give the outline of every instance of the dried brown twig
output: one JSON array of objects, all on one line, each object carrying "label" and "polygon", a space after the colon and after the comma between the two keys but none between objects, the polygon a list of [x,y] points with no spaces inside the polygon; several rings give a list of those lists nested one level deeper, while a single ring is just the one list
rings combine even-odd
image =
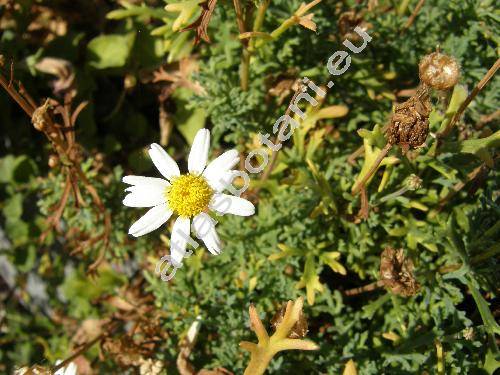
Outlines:
[{"label": "dried brown twig", "polygon": [[[248,49],[249,43],[248,39],[240,39],[243,49],[241,58],[240,73],[240,83],[242,91],[247,91],[249,84],[249,66],[251,54]],[[236,16],[239,33],[241,35],[246,33],[245,17],[241,5],[240,0],[233,0]]]},{"label": "dried brown twig", "polygon": [[412,13],[405,24],[402,29],[402,32],[406,31],[413,23],[415,20],[418,14],[423,6],[425,2],[425,0],[420,0],[416,6]]},{"label": "dried brown twig", "polygon": [[102,340],[110,334],[107,331],[106,333],[102,333],[96,337],[80,347],[76,352],[69,357],[62,361],[58,364],[52,368],[52,373],[56,373],[58,370],[63,368],[70,364],[72,361],[84,353],[93,346],[93,345]]},{"label": "dried brown twig", "polygon": [[198,19],[191,24],[184,28],[180,30],[181,32],[193,29],[196,33],[195,40],[195,44],[197,44],[202,40],[207,41],[205,42],[210,43],[210,39],[207,32],[207,29],[211,18],[217,2],[217,0],[208,0],[199,4],[200,7],[202,7],[202,12]]},{"label": "dried brown twig", "polygon": [[[65,93],[63,104],[53,99],[47,99],[43,105],[37,106],[36,102],[19,82],[19,91],[14,86],[13,69],[11,69],[11,75],[9,81],[0,73],[0,84],[25,112],[30,117],[34,128],[43,133],[50,142],[57,157],[53,156],[53,165],[55,166],[61,162],[61,170],[65,175],[65,186],[59,202],[53,209],[54,213],[47,218],[48,229],[39,237],[42,243],[51,230],[60,230],[59,223],[68,201],[70,192],[73,192],[76,207],[85,205],[78,185],[81,184],[87,193],[91,196],[92,200],[104,222],[104,229],[103,233],[92,239],[88,243],[104,242],[97,259],[89,266],[88,273],[94,272],[102,261],[107,248],[111,229],[111,219],[97,191],[87,178],[81,168],[82,156],[82,148],[75,140],[75,124],[79,115],[88,103],[83,101],[72,111],[72,100],[75,93],[71,90]],[[62,124],[57,123],[54,119],[55,115],[61,116]]]}]

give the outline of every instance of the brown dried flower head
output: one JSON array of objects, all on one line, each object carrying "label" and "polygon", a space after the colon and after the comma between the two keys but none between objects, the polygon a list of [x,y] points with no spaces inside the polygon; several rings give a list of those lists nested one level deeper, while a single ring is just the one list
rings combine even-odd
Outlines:
[{"label": "brown dried flower head", "polygon": [[403,249],[397,249],[387,248],[381,253],[380,274],[380,278],[391,292],[403,296],[410,296],[416,294],[420,288],[419,284],[415,279],[413,272],[414,267],[413,262],[409,259],[405,258]]},{"label": "brown dried flower head", "polygon": [[48,114],[47,114],[49,107],[49,100],[47,100],[43,105],[35,109],[32,116],[31,120],[34,127],[36,129],[39,131],[46,131],[49,125]]},{"label": "brown dried flower head", "polygon": [[[296,339],[303,338],[307,335],[308,329],[308,325],[307,320],[301,309],[299,316],[299,319],[292,328],[287,338]],[[272,318],[270,323],[273,329],[276,330],[276,328],[282,321],[284,317],[286,309],[286,303],[284,303]]]},{"label": "brown dried flower head", "polygon": [[363,15],[352,10],[343,13],[339,16],[338,27],[340,34],[343,39],[347,39],[353,42],[361,40],[361,36],[357,33],[353,31],[356,26],[358,26],[365,31],[369,29],[371,25],[363,20]]},{"label": "brown dried flower head", "polygon": [[410,148],[415,148],[421,146],[425,141],[429,132],[429,116],[432,109],[428,89],[424,84],[417,91],[415,95],[410,98],[404,103],[396,105],[394,113],[392,116],[389,127],[386,134],[387,142],[393,145],[397,143],[405,154]]},{"label": "brown dried flower head", "polygon": [[439,52],[434,52],[423,57],[419,65],[419,76],[421,81],[432,88],[439,90],[446,90],[455,86],[459,80],[460,74],[460,67],[457,61],[452,57]]}]

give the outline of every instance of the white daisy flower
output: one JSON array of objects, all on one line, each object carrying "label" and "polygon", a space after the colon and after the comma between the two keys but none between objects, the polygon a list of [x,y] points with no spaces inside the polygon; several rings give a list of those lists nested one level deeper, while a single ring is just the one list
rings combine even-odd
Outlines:
[{"label": "white daisy flower", "polygon": [[170,219],[174,213],[178,216],[173,226],[170,253],[172,264],[176,267],[180,267],[190,238],[191,226],[196,236],[202,240],[207,248],[212,254],[217,255],[221,253],[221,243],[215,229],[215,222],[208,214],[209,209],[223,215],[227,213],[243,216],[249,216],[254,214],[255,208],[252,203],[242,198],[222,193],[230,185],[238,172],[233,170],[239,161],[238,151],[230,150],[225,152],[207,165],[210,140],[210,132],[206,129],[200,129],[196,135],[188,159],[188,174],[181,174],[177,164],[160,145],[153,143],[148,151],[153,163],[164,178],[158,178],[138,176],[125,176],[122,182],[132,185],[125,190],[128,194],[123,201],[124,206],[135,207],[151,207],[148,212],[132,225],[128,233],[135,237],[142,236],[155,230]]}]

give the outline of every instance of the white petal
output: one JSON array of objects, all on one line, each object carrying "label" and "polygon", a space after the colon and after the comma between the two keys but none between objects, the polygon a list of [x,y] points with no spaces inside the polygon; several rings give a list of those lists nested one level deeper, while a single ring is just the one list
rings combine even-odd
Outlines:
[{"label": "white petal", "polygon": [[[55,372],[54,375],[64,375],[65,368],[64,367],[60,369]],[[63,361],[61,360],[56,360],[56,361],[55,365],[57,366],[58,365]]]},{"label": "white petal", "polygon": [[182,263],[182,261],[186,252],[186,248],[188,240],[190,237],[190,222],[189,218],[178,217],[174,224],[172,232],[170,253],[172,264],[178,268]]},{"label": "white petal", "polygon": [[201,213],[194,217],[192,226],[198,238],[200,238],[205,244],[207,248],[211,253],[215,255],[219,255],[221,251],[221,245],[220,240],[215,229],[216,222],[206,213]]},{"label": "white petal", "polygon": [[136,186],[141,185],[154,185],[161,188],[165,189],[170,186],[170,184],[167,180],[160,178],[159,178],[140,176],[128,175],[130,176],[124,176],[122,179],[123,182],[127,184]]},{"label": "white petal", "polygon": [[153,143],[148,151],[152,161],[160,173],[166,178],[170,180],[174,177],[179,176],[180,172],[179,168],[177,164],[166,152],[159,144]]},{"label": "white petal", "polygon": [[126,188],[124,191],[130,193],[124,198],[123,203],[124,205],[130,207],[152,207],[166,202],[166,190],[162,187],[154,184],[145,185],[133,186]]},{"label": "white petal", "polygon": [[203,174],[209,180],[213,174],[216,174],[222,171],[227,171],[235,167],[238,163],[240,159],[238,151],[233,149],[225,152],[219,156],[211,162],[209,164]]},{"label": "white petal", "polygon": [[70,363],[66,368],[65,373],[63,374],[68,375],[77,375],[77,367],[75,363],[71,362]]},{"label": "white petal", "polygon": [[210,203],[209,208],[217,212],[224,214],[228,213],[240,216],[252,216],[255,212],[255,208],[253,204],[249,201],[245,199],[227,194],[215,193]]},{"label": "white petal", "polygon": [[225,171],[216,173],[212,173],[211,177],[206,179],[210,186],[217,192],[222,192],[231,184],[235,177],[239,175],[239,171]]},{"label": "white petal", "polygon": [[194,139],[188,159],[188,168],[189,172],[194,173],[201,174],[205,168],[208,159],[208,155],[210,143],[210,134],[209,130],[205,129],[200,129],[197,133]]},{"label": "white petal", "polygon": [[172,215],[173,211],[169,209],[166,203],[158,205],[152,208],[144,215],[131,226],[128,233],[135,237],[138,237],[151,232],[157,229],[169,219]]}]

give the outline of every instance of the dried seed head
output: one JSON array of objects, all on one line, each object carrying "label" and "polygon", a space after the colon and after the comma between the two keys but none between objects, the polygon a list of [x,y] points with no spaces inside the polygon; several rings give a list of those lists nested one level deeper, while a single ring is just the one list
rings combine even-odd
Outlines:
[{"label": "dried seed head", "polygon": [[421,81],[432,88],[439,90],[446,90],[451,88],[457,84],[460,76],[460,68],[458,62],[452,57],[438,52],[434,52],[423,57],[419,65],[419,76]]},{"label": "dried seed head", "polygon": [[419,283],[414,279],[413,270],[414,266],[411,259],[406,259],[402,248],[397,250],[390,248],[386,248],[381,255],[380,274],[380,278],[391,292],[403,296],[410,296],[416,294],[420,287]]},{"label": "dried seed head", "polygon": [[47,117],[47,111],[49,107],[49,101],[47,100],[43,105],[35,109],[32,116],[31,120],[34,127],[36,129],[39,131],[43,131],[47,129],[49,123]]},{"label": "dried seed head", "polygon": [[[299,316],[299,319],[292,328],[287,338],[296,339],[303,338],[307,335],[308,329],[308,325],[307,320],[301,309]],[[277,326],[282,322],[285,314],[287,304],[285,302],[275,314],[271,320],[271,327],[276,331]]]},{"label": "dried seed head", "polygon": [[427,86],[423,85],[418,89],[416,94],[402,104],[396,105],[394,113],[392,116],[389,127],[386,134],[387,142],[393,145],[396,144],[400,146],[405,154],[410,148],[415,148],[421,146],[425,141],[429,132],[429,116],[432,108]]}]

